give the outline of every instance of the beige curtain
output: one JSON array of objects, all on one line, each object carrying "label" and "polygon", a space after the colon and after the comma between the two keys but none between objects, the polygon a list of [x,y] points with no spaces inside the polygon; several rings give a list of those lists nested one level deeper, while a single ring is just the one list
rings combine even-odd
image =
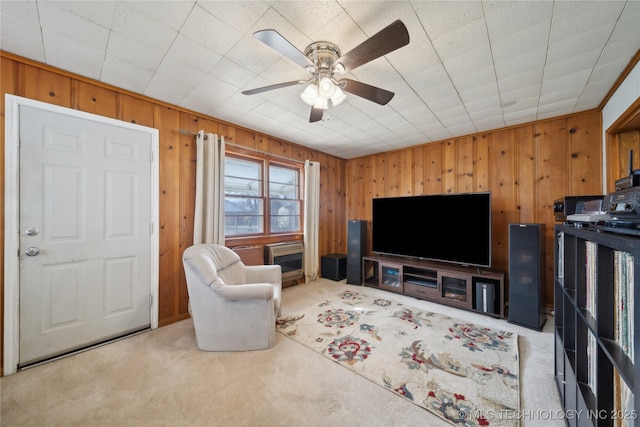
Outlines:
[{"label": "beige curtain", "polygon": [[305,282],[309,282],[318,279],[319,275],[319,261],[320,259],[318,246],[319,242],[319,201],[320,179],[320,163],[307,160],[304,167],[305,173],[304,198],[304,266]]},{"label": "beige curtain", "polygon": [[224,244],[225,240],[224,233],[224,178],[225,146],[224,137],[219,138],[216,134],[206,133],[199,131],[196,140],[197,149],[196,168],[196,190],[194,224],[194,244],[205,243]]}]

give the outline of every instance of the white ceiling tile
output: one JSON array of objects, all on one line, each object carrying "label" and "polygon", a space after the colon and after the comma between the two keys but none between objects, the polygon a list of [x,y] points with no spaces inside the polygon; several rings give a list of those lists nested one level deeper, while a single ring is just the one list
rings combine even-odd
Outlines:
[{"label": "white ceiling tile", "polygon": [[[454,79],[458,77],[463,78],[470,76],[478,70],[490,70],[489,74],[491,78],[495,78],[495,75],[493,71],[493,64],[490,47],[487,44],[478,48],[447,60],[444,60],[444,67],[449,75]],[[468,64],[474,64],[474,68],[470,69]],[[486,81],[486,79],[481,80]]]},{"label": "white ceiling tile", "polygon": [[592,52],[600,53],[601,52],[610,36],[613,25],[607,27],[600,27],[589,32],[581,33],[569,38],[550,43],[547,58],[547,62],[560,61],[587,53]]},{"label": "white ceiling tile", "polygon": [[182,82],[158,73],[156,73],[149,82],[144,92],[145,95],[157,99],[162,99],[175,105],[179,105],[182,101],[192,89],[192,87]]},{"label": "white ceiling tile", "polygon": [[[113,23],[117,2],[115,1],[62,1],[58,0],[52,1],[46,0],[48,1],[38,1],[39,8],[45,3],[50,3],[88,21],[109,29]],[[0,2],[5,4],[5,1]]]},{"label": "white ceiling tile", "polygon": [[575,109],[579,111],[583,111],[596,108],[598,107],[602,100],[607,94],[608,91],[604,91],[600,92],[591,92],[581,95],[576,104]]},{"label": "white ceiling tile", "polygon": [[431,90],[432,87],[441,85],[450,84],[450,79],[444,68],[440,65],[424,69],[419,68],[414,72],[406,77],[407,81],[416,92],[421,92],[426,89]]},{"label": "white ceiling tile", "polygon": [[500,98],[495,91],[491,91],[494,93],[489,93],[484,97],[476,97],[477,100],[473,101],[465,102],[466,109],[469,114],[474,118],[474,114],[481,113],[490,110],[501,110],[501,105]]},{"label": "white ceiling tile", "polygon": [[482,120],[474,120],[474,124],[475,126],[476,132],[482,132],[491,130],[501,128],[506,126],[502,116],[498,117],[493,117]]},{"label": "white ceiling tile", "polygon": [[451,32],[456,30],[482,18],[483,14],[482,6],[482,2],[460,2],[436,1],[414,1],[412,4],[420,20],[423,24],[429,37],[434,40],[446,35]]},{"label": "white ceiling tile", "polygon": [[521,95],[513,96],[509,93],[507,94],[503,94],[502,99],[503,104],[502,109],[504,114],[508,114],[514,112],[532,108],[537,108],[539,100],[539,91],[531,91],[532,93],[521,92]]},{"label": "white ceiling tile", "polygon": [[[517,35],[521,41],[525,41],[538,35],[543,33],[548,34],[554,3],[550,1],[483,1],[489,35],[493,44],[496,44],[503,39],[510,39]],[[546,37],[544,37],[543,44],[546,44]],[[540,45],[533,47],[536,48],[540,47]]]},{"label": "white ceiling tile", "polygon": [[545,79],[551,79],[560,78],[569,74],[584,72],[591,72],[595,66],[600,52],[591,52],[580,55],[573,56],[565,60],[549,61],[545,68]]},{"label": "white ceiling tile", "polygon": [[537,110],[538,112],[537,103],[536,99],[535,105],[529,108],[516,111],[510,112],[504,114],[505,125],[510,126],[516,124],[535,121],[537,118]]},{"label": "white ceiling tile", "polygon": [[2,26],[7,25],[16,20],[26,24],[40,25],[39,24],[38,6],[36,0],[30,0],[28,1],[4,1],[0,2],[0,21]]},{"label": "white ceiling tile", "polygon": [[306,80],[310,77],[308,72],[296,65],[286,58],[281,58],[263,71],[260,75],[265,79],[273,84],[299,80]]},{"label": "white ceiling tile", "polygon": [[[558,107],[562,103],[564,109],[569,107],[574,108],[578,100],[579,96],[575,91],[566,91],[564,92],[557,92],[546,95],[541,96],[539,100],[539,109],[547,111],[550,105],[554,108]],[[574,96],[571,98],[569,97]]]},{"label": "white ceiling tile", "polygon": [[436,39],[432,40],[433,45],[441,60],[445,63],[465,54],[484,47],[488,47],[489,42],[484,19],[477,19],[458,29],[451,31]]},{"label": "white ceiling tile", "polygon": [[[476,124],[485,120],[497,120],[502,121],[502,111],[500,105],[496,106],[493,106],[489,108],[483,110],[479,109],[477,111],[471,112],[469,114],[472,120]],[[503,127],[502,125],[498,127]]]},{"label": "white ceiling tile", "polygon": [[429,134],[433,132],[440,132],[446,129],[440,121],[426,120],[421,120],[417,123],[413,123],[416,128],[424,134]]},{"label": "white ceiling tile", "polygon": [[[68,40],[76,40],[77,46],[84,45],[104,51],[109,38],[109,30],[101,25],[94,23],[57,6],[58,3],[54,3],[47,1],[39,3],[39,11],[43,31],[50,31],[62,35]],[[50,46],[54,43],[49,43]]]},{"label": "white ceiling tile", "polygon": [[465,108],[461,103],[459,106],[445,110],[437,110],[434,113],[437,118],[444,123],[445,121],[456,118],[461,117],[468,118],[468,113]]},{"label": "white ceiling tile", "polygon": [[138,93],[142,93],[153,76],[153,71],[147,69],[126,61],[119,57],[108,55],[105,58],[100,80],[113,85]]},{"label": "white ceiling tile", "polygon": [[169,47],[177,35],[177,31],[170,28],[150,18],[150,16],[145,14],[133,7],[136,2],[118,2],[112,28],[112,33],[118,34],[121,38],[126,39],[138,45],[150,47],[165,52]]},{"label": "white ceiling tile", "polygon": [[107,56],[116,57],[121,59],[127,63],[133,64],[137,64],[140,68],[144,68],[150,70],[155,70],[159,65],[165,55],[166,51],[156,48],[152,48],[144,44],[131,40],[120,34],[116,33],[111,33],[106,51]]},{"label": "white ceiling tile", "polygon": [[202,111],[208,114],[237,91],[237,88],[230,85],[207,74],[190,93],[186,95],[181,104],[182,105],[196,105],[195,111]]},{"label": "white ceiling tile", "polygon": [[222,5],[220,1],[199,1],[198,5],[210,13],[242,33],[249,32],[258,20],[265,14],[269,7],[269,4],[259,1],[244,2],[236,1],[226,1]]},{"label": "white ceiling tile", "polygon": [[9,52],[42,62],[46,62],[44,47],[42,38],[41,29],[38,25],[20,20],[9,20],[7,16],[2,15],[2,20],[0,26],[0,48],[5,51]]},{"label": "white ceiling tile", "polygon": [[540,84],[542,77],[542,73],[546,60],[546,49],[537,49],[539,50],[530,51],[525,55],[516,55],[509,59],[495,64],[496,74],[499,80],[505,79],[514,76],[526,74],[539,76],[535,81]]},{"label": "white ceiling tile", "polygon": [[452,130],[444,129],[441,131],[433,131],[428,134],[429,138],[433,141],[445,140],[450,138],[454,135],[458,136],[461,135],[465,135],[473,132],[468,130],[468,127],[463,127],[461,128],[455,128],[457,129],[461,129],[462,132],[460,134],[456,134],[452,133]]},{"label": "white ceiling tile", "polygon": [[104,59],[103,54],[103,50],[93,48],[89,46],[48,30],[43,29],[45,44],[45,50],[48,64],[63,69],[94,79],[99,79],[101,74]]},{"label": "white ceiling tile", "polygon": [[282,58],[288,60],[266,45],[254,38],[253,36],[245,35],[226,56],[227,58],[243,67],[248,69],[255,73],[260,73],[265,69],[269,67]]},{"label": "white ceiling tile", "polygon": [[330,22],[343,12],[342,8],[337,2],[331,1],[325,1],[321,2],[317,1],[307,2],[309,1],[277,1],[273,3],[272,7],[281,15],[295,27],[307,34],[311,34],[319,30]]},{"label": "white ceiling tile", "polygon": [[242,88],[252,80],[255,78],[256,74],[244,68],[240,67],[235,63],[225,58],[224,58],[209,72],[221,80],[238,88]]},{"label": "white ceiling tile", "polygon": [[541,23],[533,27],[529,27],[510,36],[491,41],[492,54],[495,62],[499,63],[507,61],[511,61],[515,58],[519,58],[520,61],[527,61],[527,57],[533,52],[535,55],[536,62],[539,61],[540,52],[542,52],[543,61],[545,59],[549,40],[549,29],[551,22],[549,21]]},{"label": "white ceiling tile", "polygon": [[451,77],[461,98],[465,101],[469,100],[473,100],[488,93],[492,95],[497,94],[496,74],[493,66],[485,67],[486,68],[468,69],[461,72],[464,74],[452,74]]},{"label": "white ceiling tile", "polygon": [[605,2],[593,1],[555,1],[554,6],[553,17],[550,40],[552,44],[559,40],[563,40],[575,38],[576,34],[587,34],[604,27],[605,31],[610,31],[613,23],[617,20],[626,2],[618,1],[609,1]]},{"label": "white ceiling tile", "polygon": [[541,89],[541,96],[542,96],[565,91],[580,92],[582,88],[587,82],[590,74],[590,70],[583,71],[565,75],[554,79],[545,79]]},{"label": "white ceiling tile", "polygon": [[[182,27],[185,20],[195,6],[195,2],[183,0],[179,1],[153,0],[146,0],[142,1],[130,1],[126,2],[126,8],[149,18],[175,31],[179,31]],[[207,4],[207,2],[198,2],[199,5]],[[124,12],[128,14],[133,12]]]},{"label": "white ceiling tile", "polygon": [[229,52],[232,48],[242,37],[241,33],[196,4],[186,20],[181,30],[182,34],[196,42],[201,44],[219,54],[224,55]]},{"label": "white ceiling tile", "polygon": [[179,34],[173,42],[165,55],[164,60],[172,62],[180,62],[191,68],[202,72],[207,73],[221,60],[222,56],[212,51],[181,34]]},{"label": "white ceiling tile", "polygon": [[[498,81],[498,85],[500,93],[504,101],[513,100],[517,101],[524,94],[525,97],[539,95],[542,82],[542,70],[533,70],[533,71],[519,75],[515,75],[509,78],[502,79]],[[510,96],[507,94],[513,94]]]},{"label": "white ceiling tile", "polygon": [[469,123],[456,126],[453,126],[447,129],[450,134],[460,136],[467,135],[478,132],[478,130],[474,124],[470,122]]},{"label": "white ceiling tile", "polygon": [[437,97],[431,96],[432,90],[424,98],[426,101],[427,105],[432,112],[438,116],[444,112],[452,109],[456,109],[460,108],[464,109],[462,102],[455,90],[449,90],[448,95],[441,95],[444,92],[434,92],[443,96]]},{"label": "white ceiling tile", "polygon": [[[491,103],[496,105],[500,105],[500,99],[497,86],[495,82],[491,82],[491,83],[476,87],[460,93],[460,97],[465,104],[466,105],[474,105]],[[468,108],[469,112],[475,109],[473,108]]]}]

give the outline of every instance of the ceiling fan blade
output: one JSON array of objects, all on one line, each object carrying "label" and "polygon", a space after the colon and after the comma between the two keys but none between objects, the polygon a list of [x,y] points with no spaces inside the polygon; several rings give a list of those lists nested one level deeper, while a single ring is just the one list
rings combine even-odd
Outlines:
[{"label": "ceiling fan blade", "polygon": [[393,97],[395,93],[351,79],[342,79],[338,82],[344,83],[343,91],[366,99],[381,105],[386,105]]},{"label": "ceiling fan blade", "polygon": [[409,36],[407,28],[401,20],[397,20],[366,40],[339,58],[336,64],[342,64],[346,73],[364,64],[387,54],[409,43]]},{"label": "ceiling fan blade", "polygon": [[291,81],[262,87],[243,91],[242,94],[247,95],[252,95],[268,91],[282,88],[299,84],[302,84],[308,82],[304,80],[294,80],[296,81]]},{"label": "ceiling fan blade", "polygon": [[323,109],[312,107],[309,122],[311,123],[316,122],[322,120],[324,111]]},{"label": "ceiling fan blade", "polygon": [[254,33],[254,37],[261,41],[270,47],[293,61],[297,64],[304,68],[310,66],[315,68],[314,63],[310,60],[299,50],[275,30],[268,29],[266,30],[261,30]]}]

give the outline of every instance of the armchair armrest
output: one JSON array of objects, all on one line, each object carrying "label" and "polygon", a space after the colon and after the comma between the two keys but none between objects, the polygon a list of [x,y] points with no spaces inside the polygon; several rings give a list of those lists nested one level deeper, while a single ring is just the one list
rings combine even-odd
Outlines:
[{"label": "armchair armrest", "polygon": [[272,285],[268,283],[251,283],[253,284],[235,285],[223,285],[215,291],[220,294],[224,298],[228,300],[238,300],[261,299],[267,300],[273,298],[274,294],[274,289]]},{"label": "armchair armrest", "polygon": [[279,265],[259,265],[255,266],[245,266],[247,283],[272,283],[276,284],[281,283],[282,279],[281,266]]}]

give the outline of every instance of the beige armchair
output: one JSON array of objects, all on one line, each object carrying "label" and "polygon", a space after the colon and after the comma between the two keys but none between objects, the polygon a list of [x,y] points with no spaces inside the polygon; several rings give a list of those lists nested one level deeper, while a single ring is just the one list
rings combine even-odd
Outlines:
[{"label": "beige armchair", "polygon": [[281,293],[281,267],[277,265],[245,266],[237,254],[225,246],[210,244],[197,244],[186,249],[183,255],[183,263],[186,275],[189,298],[198,347],[206,351],[234,351],[255,350],[271,348],[275,342],[275,323],[280,311]]}]

